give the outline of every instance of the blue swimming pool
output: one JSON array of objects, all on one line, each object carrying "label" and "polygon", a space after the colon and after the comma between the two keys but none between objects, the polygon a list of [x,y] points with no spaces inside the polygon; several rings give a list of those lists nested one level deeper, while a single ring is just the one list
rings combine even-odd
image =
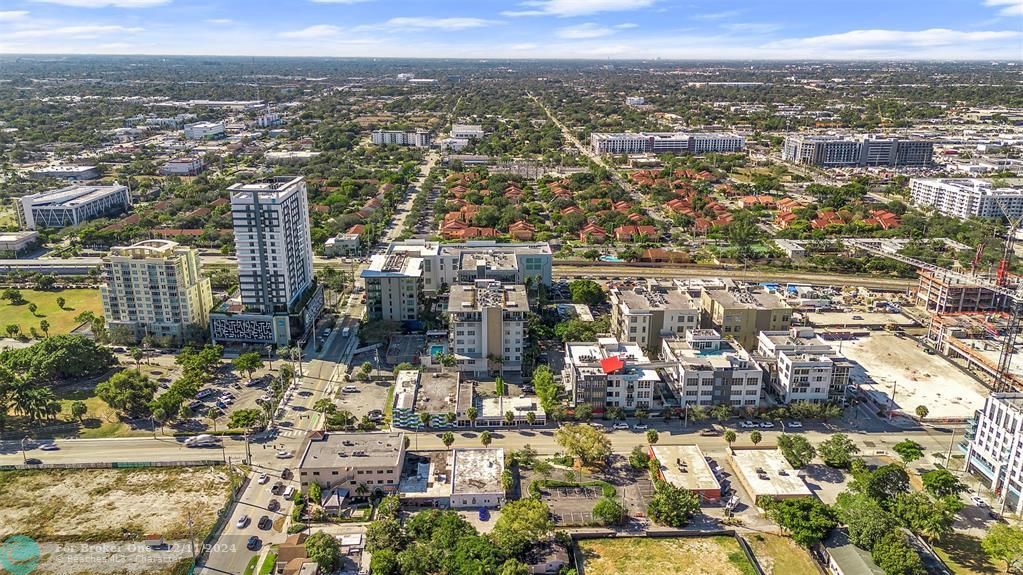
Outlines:
[{"label": "blue swimming pool", "polygon": [[430,356],[433,357],[445,353],[445,346],[440,344],[435,344],[430,346]]},{"label": "blue swimming pool", "polygon": [[622,262],[623,260],[615,256],[606,255],[598,257],[600,261],[609,262]]}]

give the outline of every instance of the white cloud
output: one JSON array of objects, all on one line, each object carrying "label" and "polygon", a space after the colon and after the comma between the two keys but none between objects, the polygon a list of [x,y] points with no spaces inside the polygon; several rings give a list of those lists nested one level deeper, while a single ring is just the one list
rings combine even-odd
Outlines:
[{"label": "white cloud", "polygon": [[206,23],[217,25],[227,25],[235,23],[235,20],[227,18],[217,18],[213,19],[206,19]]},{"label": "white cloud", "polygon": [[518,44],[514,44],[509,47],[510,50],[517,51],[529,51],[541,47],[537,44],[533,43],[520,43]]},{"label": "white cloud", "polygon": [[760,34],[766,34],[782,29],[781,25],[769,23],[732,23],[721,25],[722,28],[730,32],[737,33]]},{"label": "white cloud", "polygon": [[380,25],[373,25],[359,28],[373,29],[386,28],[399,30],[422,29],[432,29],[450,31],[485,27],[500,23],[497,21],[478,18],[462,17],[439,18],[427,17],[395,17]]},{"label": "white cloud", "polygon": [[585,23],[566,27],[558,29],[556,33],[558,37],[565,39],[584,39],[597,38],[614,34],[614,30],[610,28],[593,23]]},{"label": "white cloud", "polygon": [[565,17],[589,15],[604,12],[628,11],[648,7],[654,4],[657,0],[527,0],[519,4],[527,9],[523,10],[503,11],[502,15],[511,17],[526,16],[543,16],[547,15]]},{"label": "white cloud", "polygon": [[16,11],[0,11],[0,22],[7,21],[19,20],[23,19],[28,16],[29,12],[22,10],[18,10]]},{"label": "white cloud", "polygon": [[928,47],[956,45],[1003,40],[1023,36],[1023,31],[977,31],[969,32],[938,28],[919,31],[909,31],[878,29],[857,30],[836,34],[780,40],[766,44],[763,48],[772,49],[796,49],[800,48],[815,49],[821,48],[882,49],[899,46],[910,47]]},{"label": "white cloud", "polygon": [[1023,16],[1023,0],[985,0],[984,4],[986,6],[999,8],[999,14],[1003,16]]},{"label": "white cloud", "polygon": [[288,31],[280,33],[280,37],[302,39],[328,38],[336,36],[341,32],[341,28],[333,25],[326,25],[321,24],[307,27],[303,29]]},{"label": "white cloud", "polygon": [[105,8],[109,7],[126,8],[143,8],[156,6],[168,3],[171,0],[36,0],[34,1],[50,3],[79,8]]},{"label": "white cloud", "polygon": [[691,19],[713,21],[727,19],[738,15],[742,12],[739,10],[729,10],[720,12],[692,15]]},{"label": "white cloud", "polygon": [[7,33],[7,37],[23,39],[52,37],[57,38],[80,39],[91,39],[102,36],[143,32],[143,28],[114,25],[78,25],[53,28],[39,28],[19,30]]},{"label": "white cloud", "polygon": [[637,28],[639,25],[635,23],[628,22],[624,23],[618,24],[612,27],[619,29],[628,29]]}]

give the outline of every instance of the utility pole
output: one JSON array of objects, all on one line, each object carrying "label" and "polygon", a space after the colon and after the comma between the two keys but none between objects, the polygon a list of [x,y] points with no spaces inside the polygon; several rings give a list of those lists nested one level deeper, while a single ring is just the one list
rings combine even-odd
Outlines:
[{"label": "utility pole", "polygon": [[251,466],[251,461],[250,438],[250,434],[247,432],[244,437],[245,442],[246,456],[246,464]]},{"label": "utility pole", "polygon": [[948,450],[945,463],[945,467],[948,468],[949,466],[954,444],[955,433],[955,429],[953,426],[951,429],[951,436]]},{"label": "utility pole", "polygon": [[25,444],[29,437],[27,434],[21,441],[21,448],[23,457],[23,461],[26,465],[27,464],[27,460],[26,449]]}]

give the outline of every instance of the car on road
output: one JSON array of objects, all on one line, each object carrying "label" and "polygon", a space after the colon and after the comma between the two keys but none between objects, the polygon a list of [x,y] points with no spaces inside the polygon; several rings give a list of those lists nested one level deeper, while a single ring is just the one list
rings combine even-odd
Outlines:
[{"label": "car on road", "polygon": [[249,524],[250,520],[249,515],[243,515],[236,521],[236,528],[245,528]]},{"label": "car on road", "polygon": [[633,427],[634,430],[646,430],[648,429],[648,425],[646,424],[635,424]]},{"label": "car on road", "polygon": [[604,425],[600,423],[594,422],[588,424],[595,429],[603,430],[606,429]]},{"label": "car on road", "polygon": [[980,508],[986,507],[986,503],[978,496],[974,495],[970,497],[970,499],[977,507],[982,507]]},{"label": "car on road", "polygon": [[326,338],[329,337],[332,332],[332,328],[326,328],[322,333],[322,338]]},{"label": "car on road", "polygon": [[267,507],[268,511],[275,512],[280,509],[280,504],[279,500],[275,499],[271,499],[268,503]]},{"label": "car on road", "polygon": [[798,429],[803,427],[802,423],[798,421],[792,421],[788,423],[788,427],[790,428],[794,428]]},{"label": "car on road", "polygon": [[720,432],[715,429],[704,429],[699,432],[699,436],[708,437],[712,437],[720,435]]},{"label": "car on road", "polygon": [[860,315],[853,315],[852,318],[853,320],[857,320],[857,321],[865,319]]},{"label": "car on road", "polygon": [[749,429],[758,427],[757,424],[751,421],[744,421],[739,424],[740,428]]},{"label": "car on road", "polygon": [[281,459],[290,459],[293,455],[291,451],[285,450],[276,450],[276,458]]},{"label": "car on road", "polygon": [[60,447],[54,443],[48,443],[40,446],[41,451],[56,451],[60,449]]},{"label": "car on road", "polygon": [[764,421],[760,423],[760,427],[762,428],[769,429],[774,427],[774,426],[773,422],[768,421]]},{"label": "car on road", "polygon": [[38,465],[43,464],[41,460],[37,458],[29,458],[25,459],[25,464],[30,465]]},{"label": "car on road", "polygon": [[261,545],[261,541],[259,537],[254,535],[249,538],[246,545],[247,549],[253,551],[259,549],[260,545]]},{"label": "car on road", "polygon": [[260,517],[258,524],[258,528],[262,530],[267,530],[271,528],[272,524],[272,520],[266,514]]},{"label": "car on road", "polygon": [[619,422],[614,424],[613,424],[612,428],[616,430],[626,430],[630,429],[630,425],[627,423],[623,422]]},{"label": "car on road", "polygon": [[259,484],[266,484],[269,480],[269,476],[265,473],[261,473],[263,474],[260,474],[257,480],[258,485]]}]

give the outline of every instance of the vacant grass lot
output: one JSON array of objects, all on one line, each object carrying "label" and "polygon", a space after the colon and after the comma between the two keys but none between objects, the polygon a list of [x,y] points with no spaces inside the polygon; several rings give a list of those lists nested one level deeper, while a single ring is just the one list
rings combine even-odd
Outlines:
[{"label": "vacant grass lot", "polygon": [[[40,321],[45,319],[49,324],[49,335],[66,334],[79,325],[74,319],[77,315],[85,311],[91,311],[98,316],[102,316],[102,304],[99,289],[74,289],[41,291],[24,289],[20,290],[26,302],[20,305],[12,305],[6,300],[0,300],[0,330],[5,330],[7,325],[19,325],[22,333],[28,335],[33,327],[41,334]],[[64,309],[58,308],[56,300],[60,296],[66,300]],[[34,316],[30,311],[27,303],[34,303],[38,306]],[[7,336],[6,331],[2,331],[0,335]]]},{"label": "vacant grass lot", "polygon": [[934,547],[936,552],[952,571],[956,575],[996,575],[1004,572],[1004,566],[993,563],[980,546],[980,538],[960,533],[953,533],[943,537]]},{"label": "vacant grass lot", "polygon": [[161,534],[167,540],[188,538],[188,513],[193,519],[197,540],[202,540],[213,526],[218,512],[227,503],[232,487],[232,479],[225,470],[204,468],[151,468],[147,469],[122,469],[52,470],[20,472],[0,472],[0,507],[3,511],[3,519],[0,523],[0,540],[17,533],[25,534],[40,542],[93,542],[140,541],[149,533]]},{"label": "vacant grass lot", "polygon": [[744,537],[752,548],[757,559],[767,575],[785,575],[812,574],[816,572],[816,567],[813,560],[807,552],[790,539],[770,534],[753,534]]},{"label": "vacant grass lot", "polygon": [[[746,559],[734,538],[721,536],[702,538],[628,538],[581,540],[579,544],[585,556],[585,572],[590,575],[754,575],[753,567]],[[792,571],[784,575],[801,575],[801,572]]]}]

